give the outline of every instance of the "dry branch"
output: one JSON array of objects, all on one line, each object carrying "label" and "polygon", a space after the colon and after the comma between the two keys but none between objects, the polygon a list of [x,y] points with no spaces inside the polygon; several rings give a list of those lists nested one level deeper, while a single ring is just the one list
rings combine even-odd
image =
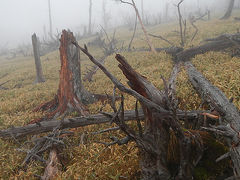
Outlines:
[{"label": "dry branch", "polygon": [[[86,117],[79,117],[67,119],[65,119],[61,122],[57,120],[45,121],[33,124],[31,124],[21,127],[13,127],[5,130],[1,130],[0,133],[0,137],[5,138],[10,138],[14,137],[15,138],[19,138],[28,135],[38,134],[51,131],[56,128],[59,124],[62,123],[60,129],[73,128],[99,124],[106,123],[110,122],[112,118],[114,115],[114,113],[110,113],[108,118],[107,116],[102,114],[98,114]],[[132,120],[136,118],[135,113],[135,111],[126,111],[124,117],[126,121]],[[139,117],[141,120],[145,117],[142,111],[139,111]]]}]

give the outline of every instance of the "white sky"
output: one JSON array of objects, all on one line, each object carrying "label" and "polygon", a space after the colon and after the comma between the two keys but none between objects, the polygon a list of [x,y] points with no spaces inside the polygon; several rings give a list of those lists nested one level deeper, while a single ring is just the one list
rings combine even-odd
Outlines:
[{"label": "white sky", "polygon": [[[8,46],[16,45],[22,42],[30,42],[31,35],[35,32],[39,36],[43,35],[43,27],[46,26],[47,32],[49,28],[48,13],[48,0],[0,0],[0,45],[7,43],[10,45]],[[83,24],[87,24],[88,20],[88,16],[89,0],[51,0],[52,12],[53,30],[55,33],[57,28],[60,32],[64,28],[73,30],[74,31]],[[107,3],[106,9],[111,15],[111,20],[110,22],[112,25],[123,21],[125,16],[132,13],[132,7],[128,5],[116,3],[114,0],[105,0]],[[175,9],[173,3],[178,3],[178,0],[144,0],[144,10],[148,13],[162,13],[165,9],[165,3],[169,3],[174,13]],[[95,25],[95,27],[101,24],[102,12],[102,0],[93,0],[93,19],[92,21]],[[208,6],[212,6],[213,2],[223,2],[227,0],[185,0],[184,4],[188,10],[191,5],[197,6],[195,5],[200,1],[200,5],[208,7]],[[141,8],[140,0],[135,0],[138,6],[141,12],[140,6]]]}]

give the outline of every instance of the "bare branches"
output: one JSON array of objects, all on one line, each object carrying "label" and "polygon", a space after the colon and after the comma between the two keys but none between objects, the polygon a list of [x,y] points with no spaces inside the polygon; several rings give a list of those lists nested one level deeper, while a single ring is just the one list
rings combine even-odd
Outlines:
[{"label": "bare branches", "polygon": [[180,34],[181,43],[180,43],[182,47],[184,47],[185,39],[183,27],[183,18],[181,14],[180,6],[183,2],[185,0],[180,0],[178,4],[177,5],[179,20]]},{"label": "bare branches", "polygon": [[172,46],[174,46],[174,44],[165,38],[160,35],[158,35],[148,34],[153,37],[158,38],[166,42]]},{"label": "bare branches", "polygon": [[148,45],[149,46],[151,51],[155,53],[156,53],[156,52],[155,48],[150,40],[147,32],[141,18],[137,7],[134,1],[135,0],[131,0],[131,3],[126,1],[121,0],[117,0],[120,1],[122,3],[128,4],[131,5],[134,9],[138,18],[138,19],[143,31],[146,38],[146,41]]}]

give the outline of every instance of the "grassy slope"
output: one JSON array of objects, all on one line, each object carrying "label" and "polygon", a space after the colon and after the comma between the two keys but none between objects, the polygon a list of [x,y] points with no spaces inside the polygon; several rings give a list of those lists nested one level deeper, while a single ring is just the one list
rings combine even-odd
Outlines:
[{"label": "grassy slope", "polygon": [[[35,75],[34,62],[32,57],[18,57],[12,60],[5,60],[4,57],[0,57],[0,77],[6,73],[10,73],[5,77],[0,79],[0,83],[8,80],[12,80],[5,86],[11,89],[4,91],[0,90],[0,129],[12,126],[23,125],[35,118],[42,116],[42,113],[33,113],[32,109],[38,105],[52,98],[56,92],[58,85],[59,53],[54,52],[41,58],[43,67],[44,75],[47,81],[43,84],[33,85]],[[133,142],[127,146],[114,146],[107,149],[102,145],[93,142],[100,141],[108,141],[109,135],[123,136],[117,132],[95,136],[89,135],[88,142],[86,145],[79,145],[79,137],[84,131],[89,132],[109,127],[109,125],[100,125],[77,129],[75,136],[66,140],[67,148],[63,149],[62,154],[64,157],[65,171],[59,174],[59,179],[75,179],[79,178],[84,179],[117,179],[121,176],[125,176],[129,178],[138,171],[138,163],[137,150]],[[201,72],[209,78],[213,84],[217,86],[225,92],[229,98],[234,97],[234,102],[240,109],[240,90],[239,85],[240,79],[240,63],[239,58],[231,58],[227,53],[216,53],[210,52],[193,58],[193,62]],[[171,72],[172,64],[170,56],[164,53],[160,53],[155,55],[148,52],[143,52],[127,53],[122,53],[136,70],[146,77],[159,88],[163,87],[160,74],[167,78]],[[24,153],[20,153],[15,150],[19,146],[17,143],[0,140],[0,178],[6,179],[13,178],[33,178],[33,174],[41,174],[43,170],[44,166],[39,163],[32,162],[25,173],[20,167],[24,157]],[[188,48],[192,45],[197,45],[205,38],[213,37],[223,33],[234,33],[240,25],[232,20],[224,21],[213,20],[210,22],[201,22],[197,23],[200,31],[193,43],[194,44],[187,44]],[[182,71],[178,78],[178,85],[177,92],[180,98],[180,105],[182,109],[198,109],[200,102],[198,96],[187,80],[185,71]],[[112,93],[113,84],[99,71],[94,77],[93,83],[85,83],[86,88],[91,92],[100,93]],[[174,24],[167,25],[161,25],[149,28],[149,32],[163,35],[177,44],[180,40],[172,30],[177,30],[178,26]],[[126,81],[118,67],[113,55],[106,60],[106,67],[122,82],[126,84]],[[132,33],[125,29],[117,30],[117,38],[127,43]],[[147,47],[144,41],[141,31],[139,31],[133,45],[135,47]],[[130,109],[134,107],[135,99],[126,95],[126,109]],[[89,106],[90,112],[95,114],[100,108],[102,103],[97,103]],[[157,39],[153,39],[155,47],[164,47],[168,44]],[[91,64],[84,55],[82,56],[83,62],[83,72],[87,64]],[[90,52],[99,57],[100,51],[90,47]],[[189,27],[186,32],[190,35],[193,29]],[[103,109],[106,111],[112,111],[108,105]],[[82,44],[89,40],[83,40]]]}]

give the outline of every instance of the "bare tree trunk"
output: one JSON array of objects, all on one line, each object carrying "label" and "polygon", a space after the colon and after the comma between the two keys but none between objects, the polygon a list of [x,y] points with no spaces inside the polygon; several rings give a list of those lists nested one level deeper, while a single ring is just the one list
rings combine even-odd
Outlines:
[{"label": "bare tree trunk", "polygon": [[229,2],[227,10],[224,16],[221,18],[222,20],[230,18],[230,16],[231,16],[234,5],[235,0],[229,0]]},{"label": "bare tree trunk", "polygon": [[40,57],[39,42],[37,37],[35,33],[32,36],[32,43],[34,55],[35,62],[36,72],[36,77],[37,75],[35,82],[36,83],[46,82],[45,81],[45,80],[43,76],[42,69],[42,67]]},{"label": "bare tree trunk", "polygon": [[142,19],[144,23],[144,13],[143,0],[141,0],[141,7]]},{"label": "bare tree trunk", "polygon": [[103,21],[104,29],[108,29],[108,19],[109,21],[108,17],[109,18],[107,13],[106,10],[106,4],[105,0],[104,0],[102,5],[103,15],[102,13],[103,19]]},{"label": "bare tree trunk", "polygon": [[92,28],[91,30],[92,25],[92,21],[91,23],[92,19],[92,0],[89,0],[89,20],[88,33],[89,35],[92,34]]},{"label": "bare tree trunk", "polygon": [[49,16],[49,26],[50,30],[49,34],[51,38],[53,37],[52,24],[52,20],[51,9],[51,5],[50,0],[48,0]]}]

